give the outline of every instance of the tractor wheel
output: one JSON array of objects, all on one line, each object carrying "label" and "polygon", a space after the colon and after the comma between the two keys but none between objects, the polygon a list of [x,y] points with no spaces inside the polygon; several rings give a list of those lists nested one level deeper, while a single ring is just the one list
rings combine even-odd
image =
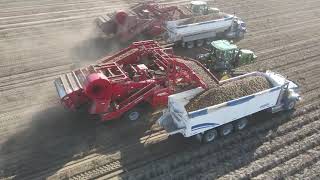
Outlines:
[{"label": "tractor wheel", "polygon": [[211,129],[207,131],[203,134],[202,139],[203,142],[206,143],[210,142],[214,140],[218,137],[218,133],[216,129]]},{"label": "tractor wheel", "polygon": [[139,108],[132,108],[134,109],[130,110],[124,114],[124,119],[126,119],[128,121],[135,121],[139,120],[142,116],[142,110]]},{"label": "tractor wheel", "polygon": [[221,136],[226,136],[232,133],[233,129],[233,126],[230,122],[229,124],[224,125],[220,128],[220,132],[219,132]]},{"label": "tractor wheel", "polygon": [[290,110],[294,109],[295,105],[296,105],[296,101],[294,100],[289,100],[287,104],[286,105],[286,110]]},{"label": "tractor wheel", "polygon": [[237,120],[234,125],[236,130],[238,131],[242,130],[246,127],[248,123],[248,119],[246,118],[242,118],[238,120]]}]

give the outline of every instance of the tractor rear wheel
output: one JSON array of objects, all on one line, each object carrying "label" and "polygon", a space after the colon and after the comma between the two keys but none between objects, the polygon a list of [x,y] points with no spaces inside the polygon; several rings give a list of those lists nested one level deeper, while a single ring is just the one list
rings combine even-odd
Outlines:
[{"label": "tractor rear wheel", "polygon": [[142,116],[142,110],[139,108],[134,108],[130,110],[124,114],[124,119],[126,119],[128,121],[135,121],[139,120]]}]

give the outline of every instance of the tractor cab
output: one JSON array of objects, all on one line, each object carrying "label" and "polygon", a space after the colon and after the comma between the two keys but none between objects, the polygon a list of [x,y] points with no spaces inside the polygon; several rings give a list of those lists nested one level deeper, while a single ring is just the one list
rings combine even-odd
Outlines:
[{"label": "tractor cab", "polygon": [[218,76],[220,76],[223,74],[229,74],[236,68],[243,65],[249,64],[254,62],[254,61],[257,57],[252,51],[243,49],[239,49],[235,44],[233,44],[226,40],[216,40],[218,41],[213,41],[210,45],[210,52],[209,52],[205,54],[201,54],[197,56],[197,59],[208,68],[210,69],[210,71]]},{"label": "tractor cab", "polygon": [[238,50],[237,52],[238,49],[236,45],[232,44],[225,40],[220,40],[216,41],[213,41],[211,44],[211,52],[209,60],[211,65],[210,69],[214,70],[212,71],[220,72],[232,69],[235,64],[235,57],[237,56]]},{"label": "tractor cab", "polygon": [[207,3],[208,2],[202,1],[191,1],[190,9],[191,9],[193,15],[207,15],[212,13],[219,12],[219,9],[215,8],[210,8]]}]

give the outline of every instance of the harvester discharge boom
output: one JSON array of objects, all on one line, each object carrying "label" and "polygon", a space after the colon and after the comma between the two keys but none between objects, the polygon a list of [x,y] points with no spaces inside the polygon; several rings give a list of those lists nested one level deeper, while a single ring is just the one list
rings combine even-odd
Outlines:
[{"label": "harvester discharge boom", "polygon": [[66,108],[75,110],[81,107],[87,107],[90,114],[98,114],[103,121],[124,117],[125,119],[134,120],[139,119],[141,113],[139,110],[140,105],[148,104],[154,107],[165,106],[169,95],[175,92],[192,88],[199,87],[206,89],[219,81],[197,61],[188,61],[189,64],[193,62],[193,69],[182,59],[171,54],[172,49],[168,48],[167,49],[161,48],[155,41],[143,41],[136,42],[127,48],[113,55],[100,60],[98,64],[75,70],[56,79],[54,83],[62,103]]}]

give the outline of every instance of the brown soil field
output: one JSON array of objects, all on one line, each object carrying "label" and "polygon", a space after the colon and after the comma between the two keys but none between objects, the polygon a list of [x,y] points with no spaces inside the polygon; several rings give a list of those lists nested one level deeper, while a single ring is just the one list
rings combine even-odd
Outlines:
[{"label": "brown soil field", "polygon": [[[298,103],[295,112],[256,115],[246,130],[234,133],[209,144],[201,145],[192,139],[185,139],[179,136],[168,137],[162,129],[155,125],[156,118],[147,119],[134,123],[130,123],[119,120],[105,123],[100,123],[90,119],[86,114],[69,112],[61,106],[53,82],[55,77],[81,65],[92,63],[110,53],[118,50],[122,47],[114,40],[105,40],[95,27],[93,21],[99,15],[127,6],[135,1],[123,0],[112,0],[108,1],[96,0],[1,0],[0,5],[0,169],[0,179],[176,179],[300,179],[320,179],[320,167],[320,52],[318,48],[320,44],[320,0],[266,0],[262,1],[250,0],[216,0],[213,4],[224,12],[235,13],[247,23],[248,31],[244,39],[237,43],[240,47],[253,50],[258,56],[257,62],[240,68],[248,71],[268,69],[282,73],[301,85],[302,100]],[[178,4],[187,4],[188,0],[161,0],[161,3]]]}]

